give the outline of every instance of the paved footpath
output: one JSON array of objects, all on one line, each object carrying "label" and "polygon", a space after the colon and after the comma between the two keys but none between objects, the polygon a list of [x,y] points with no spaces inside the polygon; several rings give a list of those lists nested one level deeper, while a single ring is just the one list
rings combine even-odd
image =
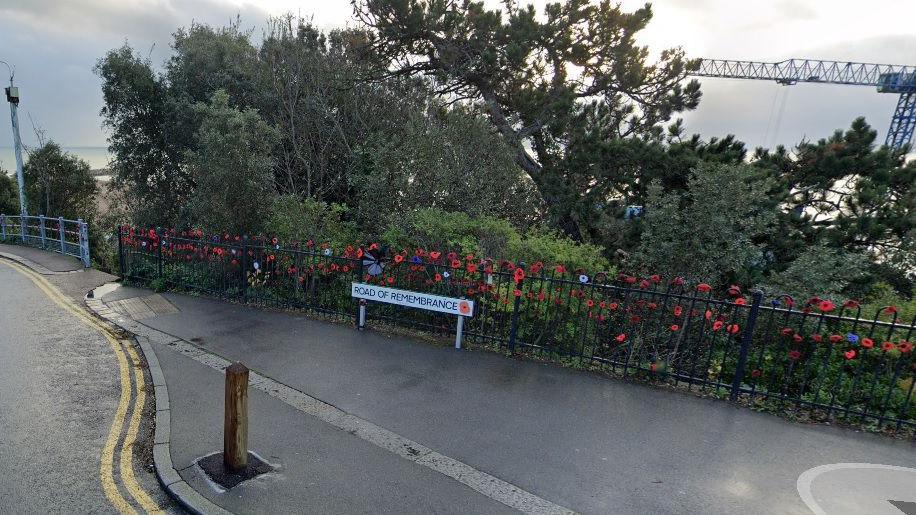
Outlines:
[{"label": "paved footpath", "polygon": [[[591,513],[808,513],[822,503],[830,513],[906,513],[916,500],[916,443],[822,425],[802,425],[714,400],[618,381],[551,365],[514,360],[490,352],[459,350],[313,320],[295,314],[266,311],[210,299],[120,287],[101,298],[110,308],[159,332],[153,340],[171,397],[171,457],[182,478],[216,504],[240,513],[303,511],[342,512],[501,512],[513,508],[531,512],[572,511]],[[222,367],[238,359],[257,372],[252,379],[250,448],[279,470],[222,493],[207,484],[194,460],[221,448]]]}]

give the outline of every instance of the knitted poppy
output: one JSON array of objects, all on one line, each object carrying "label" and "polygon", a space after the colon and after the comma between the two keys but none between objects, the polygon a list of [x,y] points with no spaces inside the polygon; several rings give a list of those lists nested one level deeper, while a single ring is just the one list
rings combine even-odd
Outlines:
[{"label": "knitted poppy", "polygon": [[863,338],[861,341],[862,348],[863,347],[867,349],[870,349],[874,347],[874,342],[872,339],[868,338]]},{"label": "knitted poppy", "polygon": [[555,266],[555,272],[558,274],[563,274],[567,271],[566,270],[564,266],[565,265],[559,264]]},{"label": "knitted poppy", "polygon": [[832,301],[826,300],[821,300],[818,305],[819,310],[825,313],[835,310],[835,305]]},{"label": "knitted poppy", "polygon": [[740,330],[740,326],[737,324],[730,324],[726,327],[726,331],[731,334],[737,334]]},{"label": "knitted poppy", "polygon": [[793,335],[794,330],[788,327],[786,327],[781,330],[781,334],[785,336]]},{"label": "knitted poppy", "polygon": [[721,330],[724,325],[724,322],[718,320],[713,323],[712,327],[713,331],[717,331]]},{"label": "knitted poppy", "polygon": [[653,274],[650,278],[651,281],[655,283],[659,283],[661,280],[661,276],[657,274]]},{"label": "knitted poppy", "polygon": [[677,331],[680,329],[679,325],[675,324],[673,324],[670,326],[670,330],[673,331]]},{"label": "knitted poppy", "polygon": [[847,351],[844,354],[846,360],[850,360],[854,359],[856,355],[856,351],[851,349]]},{"label": "knitted poppy", "polygon": [[897,348],[901,353],[905,354],[911,352],[913,348],[913,344],[907,341],[902,341],[897,344]]},{"label": "knitted poppy", "polygon": [[794,361],[800,359],[801,355],[801,351],[793,350],[788,352],[788,357],[789,359]]},{"label": "knitted poppy", "polygon": [[683,309],[681,306],[675,306],[673,309],[673,314],[675,317],[679,317],[682,315]]},{"label": "knitted poppy", "polygon": [[752,369],[751,375],[753,378],[757,378],[761,377],[762,373],[762,371],[758,369],[754,369],[753,371]]},{"label": "knitted poppy", "polygon": [[525,277],[525,270],[520,267],[515,269],[514,274],[514,279],[516,283],[520,283]]},{"label": "knitted poppy", "polygon": [[625,341],[626,339],[626,334],[622,333],[620,334],[618,334],[615,338],[616,341],[621,343]]},{"label": "knitted poppy", "polygon": [[841,335],[835,334],[833,334],[829,336],[829,341],[832,343],[839,343],[843,339]]},{"label": "knitted poppy", "polygon": [[706,293],[711,291],[711,286],[705,283],[701,283],[697,285],[697,291],[701,292],[702,293]]},{"label": "knitted poppy", "polygon": [[884,341],[881,346],[882,351],[887,352],[894,350],[896,347],[892,342],[888,341]]}]

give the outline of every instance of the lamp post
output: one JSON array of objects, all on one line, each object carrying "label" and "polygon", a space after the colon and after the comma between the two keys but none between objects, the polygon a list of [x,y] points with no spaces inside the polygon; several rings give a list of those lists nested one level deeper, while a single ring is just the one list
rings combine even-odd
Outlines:
[{"label": "lamp post", "polygon": [[7,67],[10,74],[10,86],[5,88],[6,98],[10,105],[11,113],[12,132],[16,162],[16,171],[19,193],[21,222],[24,226],[27,213],[27,205],[23,172],[22,147],[18,118],[19,89],[13,83],[14,75],[14,71],[12,67],[4,61],[0,61],[3,64]]}]

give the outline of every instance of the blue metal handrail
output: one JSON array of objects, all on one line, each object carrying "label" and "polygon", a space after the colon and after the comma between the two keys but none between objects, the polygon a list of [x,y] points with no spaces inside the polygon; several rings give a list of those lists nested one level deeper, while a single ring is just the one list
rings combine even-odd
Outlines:
[{"label": "blue metal handrail", "polygon": [[0,215],[0,241],[8,243],[17,241],[24,245],[33,246],[78,258],[87,269],[91,264],[88,231],[88,224],[81,219],[72,220],[61,217],[49,217],[42,215],[34,216]]}]

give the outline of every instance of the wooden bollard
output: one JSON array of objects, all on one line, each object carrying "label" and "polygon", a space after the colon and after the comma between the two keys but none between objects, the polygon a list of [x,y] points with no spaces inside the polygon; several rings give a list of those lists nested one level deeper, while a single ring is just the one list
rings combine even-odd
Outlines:
[{"label": "wooden bollard", "polygon": [[248,389],[249,369],[239,361],[226,368],[225,396],[224,433],[224,466],[231,471],[238,471],[245,468],[248,463],[247,441],[248,437]]}]

